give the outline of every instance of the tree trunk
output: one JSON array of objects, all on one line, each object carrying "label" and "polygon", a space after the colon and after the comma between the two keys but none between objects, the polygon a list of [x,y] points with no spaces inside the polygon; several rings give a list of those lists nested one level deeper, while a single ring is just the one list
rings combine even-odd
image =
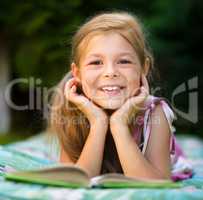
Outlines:
[{"label": "tree trunk", "polygon": [[8,51],[8,47],[5,38],[1,33],[0,36],[0,134],[3,134],[8,132],[10,127],[10,120],[11,122],[10,115],[10,110],[7,104],[6,103],[4,95],[4,92],[9,82],[9,64]]}]

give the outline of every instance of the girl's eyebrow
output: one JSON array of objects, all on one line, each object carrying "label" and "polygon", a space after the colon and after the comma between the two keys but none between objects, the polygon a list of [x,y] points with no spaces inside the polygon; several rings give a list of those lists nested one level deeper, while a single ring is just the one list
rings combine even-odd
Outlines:
[{"label": "girl's eyebrow", "polygon": [[[133,53],[129,52],[122,52],[116,55],[119,56],[123,56],[127,55],[133,58],[134,58]],[[92,54],[89,55],[89,57],[88,55],[86,59],[88,59],[92,57],[103,57],[102,54],[96,53]]]},{"label": "girl's eyebrow", "polygon": [[123,53],[119,53],[118,56],[123,56],[127,55],[133,58],[134,58],[134,57],[133,53],[129,52],[121,52]]},{"label": "girl's eyebrow", "polygon": [[95,54],[90,54],[89,57],[88,55],[86,59],[88,59],[92,57],[102,57],[102,55],[97,53],[93,53]]}]

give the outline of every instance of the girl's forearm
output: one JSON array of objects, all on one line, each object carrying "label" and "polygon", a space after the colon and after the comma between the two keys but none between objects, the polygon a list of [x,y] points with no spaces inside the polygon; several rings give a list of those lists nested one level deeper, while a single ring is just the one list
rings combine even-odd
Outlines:
[{"label": "girl's forearm", "polygon": [[80,167],[84,169],[88,173],[91,178],[100,174],[103,158],[103,156],[105,141],[108,125],[109,124],[101,124],[95,123],[97,124],[93,124],[90,129],[90,132],[87,139],[80,156],[76,163],[75,164]]},{"label": "girl's forearm", "polygon": [[161,179],[164,178],[170,178],[168,177],[163,177],[158,170],[154,167],[152,165],[143,155],[141,151],[139,149],[132,136],[127,126],[121,126],[116,128],[115,128],[112,133],[115,143],[119,157],[124,173],[127,176],[134,177],[155,178]]}]

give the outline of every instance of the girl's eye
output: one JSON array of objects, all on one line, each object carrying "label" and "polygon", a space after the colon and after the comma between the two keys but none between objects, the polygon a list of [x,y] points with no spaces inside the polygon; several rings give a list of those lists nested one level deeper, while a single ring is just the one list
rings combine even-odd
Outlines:
[{"label": "girl's eye", "polygon": [[102,65],[102,61],[98,60],[94,61],[93,61],[88,64],[92,65]]},{"label": "girl's eye", "polygon": [[131,63],[131,61],[124,59],[123,59],[118,62],[121,64],[127,64]]}]

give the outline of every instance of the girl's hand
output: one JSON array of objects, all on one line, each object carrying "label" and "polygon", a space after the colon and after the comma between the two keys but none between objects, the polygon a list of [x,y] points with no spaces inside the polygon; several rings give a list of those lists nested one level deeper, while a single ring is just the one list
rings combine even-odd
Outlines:
[{"label": "girl's hand", "polygon": [[142,85],[140,89],[140,93],[136,96],[134,96],[130,98],[117,110],[111,115],[110,120],[110,125],[111,131],[112,133],[117,130],[119,130],[119,127],[124,126],[128,126],[131,120],[138,112],[139,111],[143,109],[144,103],[147,98],[149,94],[149,88],[147,80],[145,76],[143,74],[142,77]]},{"label": "girl's hand", "polygon": [[65,85],[64,94],[66,98],[66,99],[74,104],[78,107],[80,111],[82,111],[89,121],[91,126],[96,123],[103,123],[108,126],[108,118],[106,114],[102,109],[97,106],[82,94],[78,94],[77,92],[77,88],[79,85],[79,80],[76,78],[71,78]]}]

